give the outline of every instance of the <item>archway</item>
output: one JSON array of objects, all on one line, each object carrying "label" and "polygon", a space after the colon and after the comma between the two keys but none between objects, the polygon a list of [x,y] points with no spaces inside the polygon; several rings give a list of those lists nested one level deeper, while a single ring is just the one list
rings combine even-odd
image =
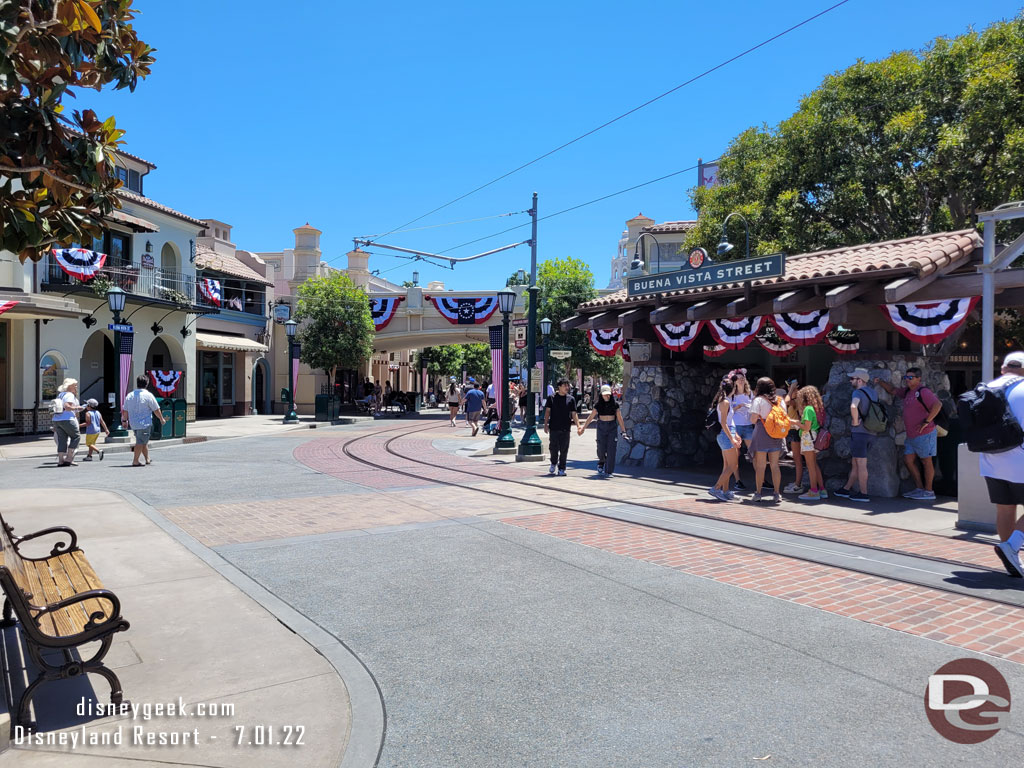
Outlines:
[{"label": "archway", "polygon": [[[146,354],[144,373],[149,377],[149,372],[154,370],[165,371],[180,371],[182,375],[174,392],[165,396],[175,398],[186,398],[187,367],[183,350],[177,340],[170,336],[162,335],[157,337],[152,341]],[[158,397],[164,394],[157,392]]]},{"label": "archway", "polygon": [[161,269],[171,271],[181,271],[181,263],[180,256],[175,245],[170,242],[165,242],[161,249]]},{"label": "archway", "polygon": [[251,407],[254,413],[271,414],[270,383],[271,379],[268,361],[263,356],[254,361],[252,380]]},{"label": "archway", "polygon": [[[103,407],[108,405],[110,395],[114,394],[118,379],[118,363],[111,337],[107,332],[97,330],[91,334],[83,348],[80,364],[80,380],[79,396],[80,400],[96,399]],[[104,419],[108,415],[104,411]]]}]

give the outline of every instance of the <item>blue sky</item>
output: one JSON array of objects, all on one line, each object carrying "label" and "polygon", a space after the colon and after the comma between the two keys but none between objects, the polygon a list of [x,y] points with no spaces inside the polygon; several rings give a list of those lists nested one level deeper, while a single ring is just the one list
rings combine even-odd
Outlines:
[{"label": "blue sky", "polygon": [[[259,252],[291,247],[293,228],[308,221],[321,230],[324,259],[343,267],[352,237],[388,231],[575,137],[832,4],[833,0],[789,0],[783,3],[593,2],[442,3],[216,2],[136,0],[140,36],[159,50],[153,73],[135,92],[80,93],[70,108],[92,107],[128,130],[126,149],[158,165],[146,180],[146,195],[192,215],[230,222],[237,247]],[[861,58],[872,59],[1013,15],[1016,6],[989,0],[854,0],[811,24],[545,160],[415,224],[423,226],[525,210],[536,190],[542,216],[713,158],[745,127],[783,120],[824,76]],[[660,221],[693,217],[686,191],[696,183],[696,171],[540,223],[539,259],[572,256],[589,262],[602,288],[625,220],[640,212]],[[371,268],[400,283],[418,269],[422,283],[438,278],[454,289],[501,288],[508,273],[529,266],[529,249],[524,247],[448,270],[382,255],[371,258]],[[520,216],[391,235],[385,242],[435,252],[528,220]],[[451,253],[465,256],[529,237],[526,227]]]}]

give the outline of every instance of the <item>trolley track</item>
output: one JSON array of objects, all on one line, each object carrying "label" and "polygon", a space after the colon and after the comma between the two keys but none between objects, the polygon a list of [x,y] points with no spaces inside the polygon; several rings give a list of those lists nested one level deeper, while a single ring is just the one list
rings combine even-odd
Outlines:
[{"label": "trolley track", "polygon": [[[430,468],[432,475],[384,466],[358,454],[353,447],[366,440],[403,429],[405,425],[392,430],[381,430],[345,441],[341,446],[343,455],[364,466],[424,482],[478,492],[483,495],[523,502],[523,494],[469,485],[454,479],[432,476],[441,473],[515,485],[605,502],[614,509],[584,509],[550,500],[534,499],[532,503],[549,509],[626,522],[654,529],[674,532],[709,541],[734,545],[761,552],[782,555],[807,562],[832,566],[892,580],[1017,607],[1024,607],[1024,592],[1018,580],[1012,580],[1002,571],[975,564],[861,544],[850,544],[840,540],[807,533],[797,533],[759,523],[726,521],[714,516],[680,510],[641,501],[624,501],[584,491],[562,489],[531,480],[495,476],[463,468],[444,466],[399,452],[392,446],[396,441],[437,427],[432,425],[405,430],[384,440],[383,447],[386,453],[400,460]],[[944,540],[939,534],[921,534]],[[794,512],[812,517],[822,518],[806,513]],[[965,573],[953,568],[968,569]]]}]

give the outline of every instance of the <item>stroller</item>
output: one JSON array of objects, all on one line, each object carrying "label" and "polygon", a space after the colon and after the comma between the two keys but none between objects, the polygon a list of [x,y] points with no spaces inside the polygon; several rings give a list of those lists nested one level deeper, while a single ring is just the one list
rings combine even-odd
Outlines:
[{"label": "stroller", "polygon": [[497,435],[500,421],[496,406],[492,403],[488,408],[485,421],[482,427],[483,433],[489,435]]}]

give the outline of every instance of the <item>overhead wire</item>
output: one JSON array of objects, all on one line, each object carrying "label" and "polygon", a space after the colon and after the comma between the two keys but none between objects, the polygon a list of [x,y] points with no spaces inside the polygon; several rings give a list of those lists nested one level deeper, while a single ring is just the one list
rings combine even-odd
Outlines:
[{"label": "overhead wire", "polygon": [[834,4],[741,52],[709,68],[668,90],[574,138],[535,158],[401,225],[378,236],[383,237],[393,234],[478,192],[542,160],[655,103],[677,91],[762,48],[846,4],[852,0],[840,0]]}]

